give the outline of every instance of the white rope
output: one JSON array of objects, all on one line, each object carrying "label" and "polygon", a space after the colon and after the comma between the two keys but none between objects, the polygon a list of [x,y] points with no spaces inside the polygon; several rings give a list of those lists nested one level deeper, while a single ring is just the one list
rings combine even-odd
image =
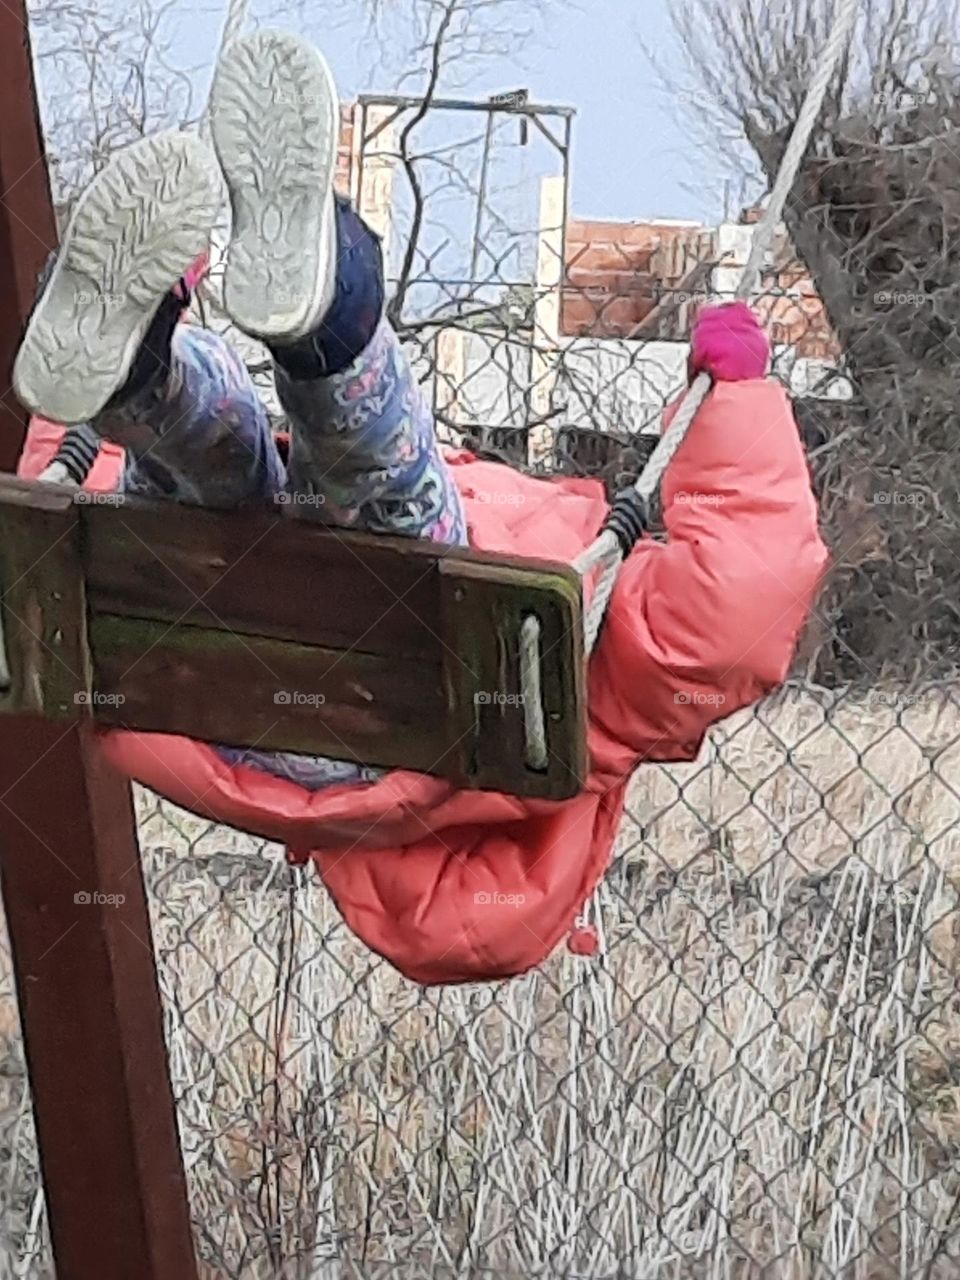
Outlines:
[{"label": "white rope", "polygon": [[528,767],[534,770],[545,770],[549,763],[541,675],[541,624],[535,616],[530,615],[523,620],[520,637],[520,683],[525,732],[525,759]]},{"label": "white rope", "polygon": [[[767,253],[773,244],[789,195],[792,190],[831,82],[849,43],[858,12],[860,0],[837,0],[836,22],[814,74],[784,155],[765,213],[754,234],[750,254],[736,293],[737,300],[745,300],[752,296],[759,282]],[[586,646],[588,654],[593,650],[617,578],[623,555],[620,543],[612,532],[605,530],[574,564],[583,575],[599,566],[599,575],[585,620]],[[689,388],[670,426],[661,439],[635,485],[638,494],[648,502],[656,490],[668,465],[680,446],[712,386],[709,376],[701,372]]]}]

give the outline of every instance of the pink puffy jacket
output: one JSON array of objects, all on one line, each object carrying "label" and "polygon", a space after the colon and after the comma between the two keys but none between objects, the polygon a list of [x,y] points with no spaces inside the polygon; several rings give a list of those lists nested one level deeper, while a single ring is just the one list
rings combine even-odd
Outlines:
[{"label": "pink puffy jacket", "polygon": [[[373,785],[337,786],[315,793],[247,767],[230,767],[206,744],[166,735],[110,731],[103,735],[104,750],[129,775],[196,812],[286,844],[295,860],[313,860],[351,929],[411,979],[428,984],[509,977],[536,966],[562,941],[607,867],[630,774],[645,761],[692,761],[710,725],[761,698],[783,681],[827,560],[792,407],[782,387],[762,377],[716,384],[664,478],[663,506],[668,542],[641,541],[621,570],[588,679],[590,773],[583,793],[564,802],[525,801],[503,794],[458,791],[442,779],[397,770]],[[608,510],[600,483],[582,480],[541,481],[459,451],[448,456],[467,509],[472,544],[480,549],[571,562],[594,537]],[[55,451],[57,428],[37,422],[31,432],[19,471],[36,476]],[[100,488],[117,485],[120,462],[116,451],[90,479]]]}]

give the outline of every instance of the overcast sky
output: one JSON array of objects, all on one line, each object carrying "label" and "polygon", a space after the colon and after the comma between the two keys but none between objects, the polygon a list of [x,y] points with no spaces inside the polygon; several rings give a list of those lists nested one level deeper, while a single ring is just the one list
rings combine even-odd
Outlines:
[{"label": "overcast sky", "polygon": [[[575,107],[571,210],[576,216],[606,218],[678,217],[716,221],[723,209],[723,173],[718,167],[705,179],[702,153],[698,154],[688,134],[691,126],[682,101],[664,91],[635,38],[639,27],[669,74],[684,75],[683,63],[669,17],[670,0],[581,0],[545,0],[550,16],[542,26],[542,39],[528,42],[513,54],[486,62],[467,87],[465,96],[482,96],[527,86],[534,100]],[[326,52],[344,99],[360,91],[397,92],[397,67],[388,68],[365,40],[361,5],[355,0],[306,0],[310,34]],[[215,13],[202,22],[211,51],[216,46],[218,18]],[[285,25],[301,31],[302,20],[291,17]],[[255,6],[258,15],[267,12],[263,0]],[[191,44],[199,32],[192,28]],[[267,25],[283,25],[273,18]]]}]

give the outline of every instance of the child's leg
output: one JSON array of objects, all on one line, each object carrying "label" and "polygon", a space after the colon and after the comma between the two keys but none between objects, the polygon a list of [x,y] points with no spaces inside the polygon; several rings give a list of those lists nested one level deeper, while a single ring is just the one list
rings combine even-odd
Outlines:
[{"label": "child's leg", "polygon": [[[243,363],[220,337],[179,321],[185,300],[169,288],[206,244],[215,207],[198,213],[197,188],[211,185],[206,154],[180,134],[141,143],[102,172],[85,194],[43,283],[17,362],[17,387],[22,400],[37,413],[70,422],[89,421],[98,433],[125,446],[129,458],[123,484],[125,491],[216,506],[231,506],[280,491],[286,481],[263,408]],[[250,753],[227,747],[217,749],[229,761],[241,760],[313,788],[375,776],[355,765],[287,754]]]},{"label": "child's leg", "polygon": [[150,138],[124,151],[94,179],[82,196],[57,254],[48,263],[14,371],[20,396],[33,410],[66,422],[89,421],[98,434],[126,447],[125,491],[221,507],[277,492],[286,480],[264,411],[243,363],[217,335],[179,323],[188,299],[185,280],[178,289],[174,284],[208,244],[211,224],[219,205],[220,180],[213,155],[193,139],[174,133]]},{"label": "child's leg", "polygon": [[[316,50],[293,37],[260,33],[233,43],[220,63],[213,91],[212,132],[230,194],[234,227],[225,280],[225,302],[237,326],[267,343],[274,356],[278,392],[292,424],[290,483],[296,493],[317,496],[330,523],[458,543],[466,542],[466,525],[459,496],[437,447],[432,418],[398,340],[383,317],[384,285],[379,243],[346,202],[333,195],[339,112],[330,71]],[[314,789],[338,783],[372,780],[379,774],[361,766],[310,757],[237,750],[229,757]]]},{"label": "child's leg", "polygon": [[439,451],[433,415],[410,367],[405,350],[382,313],[383,290],[378,245],[357,215],[345,204],[337,208],[340,240],[337,298],[316,335],[294,347],[273,346],[277,389],[292,424],[291,488],[318,497],[329,523],[377,532],[418,537],[454,544],[466,543],[466,526],[459,494]]},{"label": "child's leg", "polygon": [[264,408],[247,369],[234,350],[219,335],[192,325],[179,323],[170,338],[168,374],[102,412],[91,423],[100,435],[126,446],[127,461],[122,484],[124,492],[152,498],[164,498],[211,507],[229,508],[279,493],[285,488],[285,473]]},{"label": "child's leg", "polygon": [[384,285],[379,242],[345,200],[333,197],[338,109],[331,75],[318,51],[295,37],[260,32],[231,46],[219,67],[213,95],[213,134],[233,205],[235,234],[228,259],[225,298],[237,325],[267,342],[274,356],[278,392],[292,424],[290,479],[293,490],[318,497],[329,523],[454,543],[466,542],[465,520],[458,492],[438,449],[432,415],[397,338],[383,316]]}]

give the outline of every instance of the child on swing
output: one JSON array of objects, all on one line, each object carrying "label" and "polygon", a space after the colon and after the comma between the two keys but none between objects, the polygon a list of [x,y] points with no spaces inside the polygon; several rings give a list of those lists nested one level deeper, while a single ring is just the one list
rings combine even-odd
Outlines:
[{"label": "child on swing", "polygon": [[[236,43],[219,68],[212,101],[213,136],[234,215],[224,286],[227,311],[240,329],[267,344],[273,356],[277,390],[292,427],[288,469],[281,461],[262,402],[242,361],[224,339],[201,327],[179,323],[185,302],[184,274],[207,245],[219,205],[220,180],[214,158],[200,142],[182,133],[163,134],[132,147],[105,169],[84,193],[26,334],[14,375],[21,400],[50,420],[89,423],[99,436],[125,446],[128,461],[121,486],[125,493],[227,508],[290,490],[319,496],[331,524],[463,545],[467,536],[462,503],[437,446],[432,417],[396,336],[383,314],[384,288],[379,241],[333,187],[339,132],[339,108],[332,76],[319,53],[296,38],[258,35]],[[312,788],[378,776],[357,765],[300,756],[224,750],[224,758],[250,764]]]},{"label": "child on swing", "polygon": [[[329,522],[347,528],[467,544],[466,488],[437,445],[432,416],[385,312],[380,244],[348,202],[333,192],[340,115],[331,74],[319,52],[291,35],[260,33],[231,44],[220,62],[212,96],[212,136],[234,215],[224,283],[224,305],[237,328],[267,344],[291,431],[289,457],[282,461],[248,371],[224,338],[181,321],[185,273],[206,248],[220,204],[217,164],[202,142],[178,132],[147,139],[117,156],[81,197],[29,323],[14,371],[17,394],[38,416],[80,424],[125,447],[124,493],[226,508],[289,491],[316,495]],[[347,920],[376,949],[421,982],[516,973],[541,959],[563,934],[607,863],[628,776],[640,759],[693,759],[709,723],[755,700],[783,679],[825,561],[803,455],[786,396],[767,376],[770,345],[747,306],[706,309],[693,334],[690,373],[710,373],[715,389],[667,474],[663,495],[669,545],[640,544],[624,566],[590,672],[591,772],[582,798],[561,805],[452,791],[438,780],[301,755],[206,746],[205,768],[234,820],[291,843],[287,809],[296,808],[300,846],[312,850]],[[529,913],[498,921],[468,909],[461,872],[446,874],[468,858],[476,887],[530,900]],[[175,765],[154,766],[143,752],[134,776],[182,801]],[[577,508],[587,542],[603,521],[603,503],[597,498]],[[494,484],[522,483],[507,469],[484,465]],[[557,487],[523,476],[534,503]],[[403,889],[386,854],[403,860]]]}]

